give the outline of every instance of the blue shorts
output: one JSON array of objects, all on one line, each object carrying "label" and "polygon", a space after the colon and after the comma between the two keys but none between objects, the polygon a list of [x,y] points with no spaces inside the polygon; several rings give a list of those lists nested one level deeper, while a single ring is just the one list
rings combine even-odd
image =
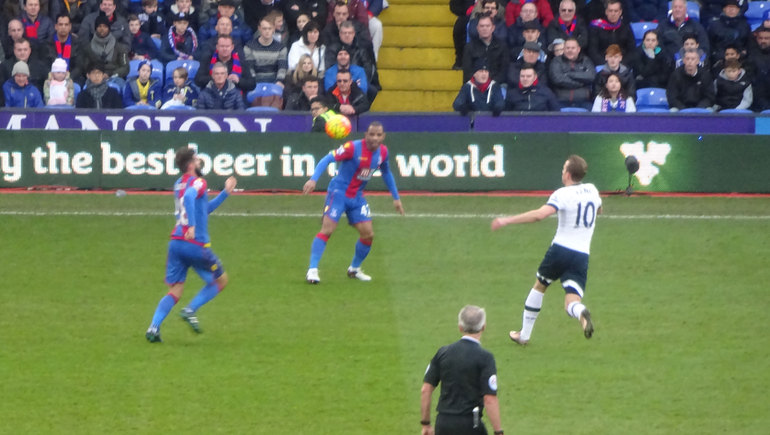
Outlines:
[{"label": "blue shorts", "polygon": [[572,250],[557,244],[552,244],[546,253],[537,271],[537,279],[544,285],[549,286],[555,279],[560,279],[565,292],[578,294],[582,299],[587,279],[587,274],[589,259],[589,255],[584,253]]},{"label": "blue shorts", "polygon": [[343,212],[347,215],[348,221],[351,225],[367,221],[371,221],[371,217],[369,207],[365,198],[361,195],[351,198],[346,197],[344,190],[334,190],[327,193],[324,209],[324,215],[337,222],[341,217]]},{"label": "blue shorts", "polygon": [[170,240],[168,247],[168,251],[166,272],[166,276],[165,280],[167,284],[183,283],[186,279],[188,268],[192,267],[204,282],[210,284],[223,275],[224,271],[221,261],[219,259],[210,248],[201,246],[196,244],[180,240]]}]

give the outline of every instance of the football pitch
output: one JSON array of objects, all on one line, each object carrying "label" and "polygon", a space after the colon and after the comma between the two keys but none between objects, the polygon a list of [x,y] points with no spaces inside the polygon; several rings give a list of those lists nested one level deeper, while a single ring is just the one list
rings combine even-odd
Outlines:
[{"label": "football pitch", "polygon": [[594,237],[585,303],[591,309],[596,329],[593,339],[585,340],[578,322],[565,314],[561,286],[550,287],[529,346],[522,348],[508,340],[508,331],[521,326],[521,311],[537,267],[555,231],[556,219],[490,231],[492,217],[542,206],[547,197],[451,196],[403,196],[406,217],[396,216],[389,196],[369,196],[374,216],[375,242],[363,269],[374,278],[367,283],[346,278],[357,232],[342,223],[330,240],[320,267],[322,283],[314,287],[303,281],[312,239],[319,229],[323,195],[235,195],[210,216],[212,245],[230,276],[230,285],[198,314],[204,333],[195,336],[176,314],[199,290],[201,281],[191,273],[184,296],[162,326],[163,344],[150,344],[143,337],[159,299],[167,292],[163,283],[167,239],[174,222],[171,195],[36,194],[0,194],[2,296],[0,320],[0,434],[157,434],[189,432],[203,434],[419,434],[419,391],[426,366],[437,349],[459,338],[456,313],[467,303],[487,308],[488,324],[481,343],[496,356],[503,427],[508,434],[767,434],[770,427],[770,290],[770,200],[763,198],[713,198],[605,197]]}]

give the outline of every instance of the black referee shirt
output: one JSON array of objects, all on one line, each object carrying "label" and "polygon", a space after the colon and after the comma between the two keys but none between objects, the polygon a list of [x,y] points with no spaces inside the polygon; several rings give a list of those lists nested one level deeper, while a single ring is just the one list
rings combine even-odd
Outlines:
[{"label": "black referee shirt", "polygon": [[429,365],[423,380],[435,387],[441,382],[441,391],[437,407],[437,413],[455,415],[471,415],[474,407],[483,408],[483,395],[496,395],[497,391],[496,365],[492,354],[486,350],[476,341],[468,337],[464,337],[456,342],[439,349]]}]

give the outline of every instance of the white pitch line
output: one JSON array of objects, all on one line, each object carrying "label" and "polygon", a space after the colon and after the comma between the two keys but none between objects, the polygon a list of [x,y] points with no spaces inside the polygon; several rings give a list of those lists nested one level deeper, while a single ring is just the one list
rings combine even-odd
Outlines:
[{"label": "white pitch line", "polygon": [[[0,210],[0,216],[30,216],[34,217],[57,216],[136,217],[174,216],[172,212],[144,211],[39,211],[10,210]],[[651,220],[770,220],[770,215],[697,215],[669,214],[655,215],[651,214],[629,215],[614,215],[604,213],[600,219]],[[397,218],[438,219],[490,219],[503,215],[497,214],[459,213],[454,214],[446,213],[420,213],[408,214],[403,217],[395,213],[373,214],[376,218]],[[298,218],[319,217],[320,213],[259,212],[251,213],[229,212],[215,212],[216,216],[233,217],[269,217]]]}]

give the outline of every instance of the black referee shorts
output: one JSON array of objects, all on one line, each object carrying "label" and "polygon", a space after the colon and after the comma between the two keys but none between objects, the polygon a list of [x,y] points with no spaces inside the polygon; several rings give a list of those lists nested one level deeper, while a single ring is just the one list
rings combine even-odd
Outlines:
[{"label": "black referee shorts", "polygon": [[438,414],[435,423],[435,435],[487,435],[487,431],[482,421],[480,421],[478,427],[474,429],[473,426],[473,419],[472,415],[460,415]]}]

